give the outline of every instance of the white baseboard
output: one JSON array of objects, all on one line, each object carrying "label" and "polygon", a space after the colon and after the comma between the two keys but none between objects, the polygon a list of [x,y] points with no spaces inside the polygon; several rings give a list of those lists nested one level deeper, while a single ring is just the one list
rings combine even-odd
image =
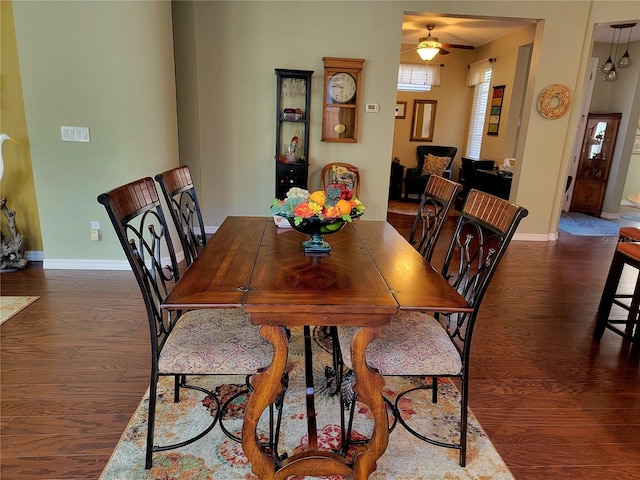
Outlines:
[{"label": "white baseboard", "polygon": [[43,264],[43,269],[57,269],[80,270],[131,270],[129,263],[125,260],[109,260],[87,259],[44,259]]},{"label": "white baseboard", "polygon": [[28,261],[43,261],[44,259],[44,252],[42,251],[26,251],[26,257]]},{"label": "white baseboard", "polygon": [[515,233],[513,237],[513,241],[556,241],[558,237],[558,233],[556,231],[555,233],[541,234],[533,234],[519,233]]},{"label": "white baseboard", "polygon": [[[130,271],[131,269],[128,260],[110,260],[88,259],[51,259],[47,260],[46,257],[43,262],[43,269],[58,269],[81,270],[111,270]],[[180,251],[176,253],[176,259],[178,263],[184,261],[184,251]],[[163,265],[168,265],[169,261],[168,257],[162,260]]]}]

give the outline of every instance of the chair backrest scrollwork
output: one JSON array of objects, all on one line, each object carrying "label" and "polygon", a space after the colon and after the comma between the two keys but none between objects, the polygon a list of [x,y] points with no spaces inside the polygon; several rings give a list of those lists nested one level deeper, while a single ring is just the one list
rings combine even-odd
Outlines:
[{"label": "chair backrest scrollwork", "polygon": [[459,190],[461,189],[461,185],[457,183],[436,175],[431,175],[429,179],[421,199],[421,202],[412,227],[409,238],[409,242],[421,253],[426,260],[430,262],[432,257],[435,246],[446,218]]},{"label": "chair backrest scrollwork", "polygon": [[153,179],[147,177],[119,187],[98,196],[98,200],[105,208],[136,279],[144,301],[148,316],[152,342],[152,360],[154,368],[166,337],[173,327],[177,318],[167,315],[160,307],[179,278],[178,266],[171,238]]},{"label": "chair backrest scrollwork", "polygon": [[206,243],[206,237],[204,224],[198,200],[188,166],[181,166],[154,176],[160,186],[165,200],[170,210],[171,217],[178,232],[187,267],[191,265]]},{"label": "chair backrest scrollwork", "polygon": [[521,220],[528,215],[528,210],[508,201],[478,190],[471,190],[468,195],[444,260],[442,274],[467,300],[473,308],[473,312],[462,314],[441,314],[446,320],[445,325],[449,334],[463,354],[465,363],[468,359],[470,343],[474,325],[482,300],[493,276]]}]

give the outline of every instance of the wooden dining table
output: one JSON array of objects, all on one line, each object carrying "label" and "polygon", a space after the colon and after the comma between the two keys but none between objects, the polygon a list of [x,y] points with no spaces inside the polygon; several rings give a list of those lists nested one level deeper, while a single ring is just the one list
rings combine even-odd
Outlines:
[{"label": "wooden dining table", "polygon": [[[366,365],[365,354],[368,343],[379,336],[394,314],[403,309],[446,312],[471,311],[470,306],[428,262],[386,221],[355,220],[340,231],[325,237],[332,247],[329,255],[305,255],[300,244],[309,237],[292,229],[277,228],[272,217],[248,217],[228,216],[200,254],[176,284],[163,305],[166,309],[241,308],[249,313],[253,324],[261,325],[260,334],[274,345],[272,364],[252,377],[253,392],[247,404],[242,431],[242,448],[252,465],[252,472],[263,480],[284,479],[291,475],[342,475],[364,480],[376,469],[378,459],[385,452],[389,437],[387,412],[381,392],[384,385],[383,376]],[[258,444],[256,433],[259,419],[266,408],[275,402],[284,389],[282,381],[288,354],[288,339],[286,327],[343,326],[360,326],[350,347],[356,382],[354,387],[359,399],[371,409],[375,425],[369,440],[354,457],[346,458],[332,451],[319,450],[314,414],[308,415],[309,450],[279,459]]]}]

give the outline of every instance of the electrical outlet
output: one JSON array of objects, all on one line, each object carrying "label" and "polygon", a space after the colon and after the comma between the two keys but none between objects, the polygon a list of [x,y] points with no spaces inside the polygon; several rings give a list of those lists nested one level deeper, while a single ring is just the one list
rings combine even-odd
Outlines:
[{"label": "electrical outlet", "polygon": [[94,241],[99,241],[100,239],[100,229],[92,228],[91,231],[91,240]]}]

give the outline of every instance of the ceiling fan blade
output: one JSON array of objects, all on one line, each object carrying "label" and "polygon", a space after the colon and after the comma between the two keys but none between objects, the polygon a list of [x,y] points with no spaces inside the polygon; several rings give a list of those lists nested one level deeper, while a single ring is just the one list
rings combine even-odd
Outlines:
[{"label": "ceiling fan blade", "polygon": [[444,55],[446,55],[450,53],[449,51],[441,47],[439,50],[439,54]]},{"label": "ceiling fan blade", "polygon": [[453,48],[463,49],[472,50],[476,48],[473,46],[468,45],[452,44],[448,44],[442,43],[442,47]]},{"label": "ceiling fan blade", "polygon": [[404,53],[411,51],[415,51],[416,50],[416,46],[412,46],[412,47],[401,50],[401,54]]}]

